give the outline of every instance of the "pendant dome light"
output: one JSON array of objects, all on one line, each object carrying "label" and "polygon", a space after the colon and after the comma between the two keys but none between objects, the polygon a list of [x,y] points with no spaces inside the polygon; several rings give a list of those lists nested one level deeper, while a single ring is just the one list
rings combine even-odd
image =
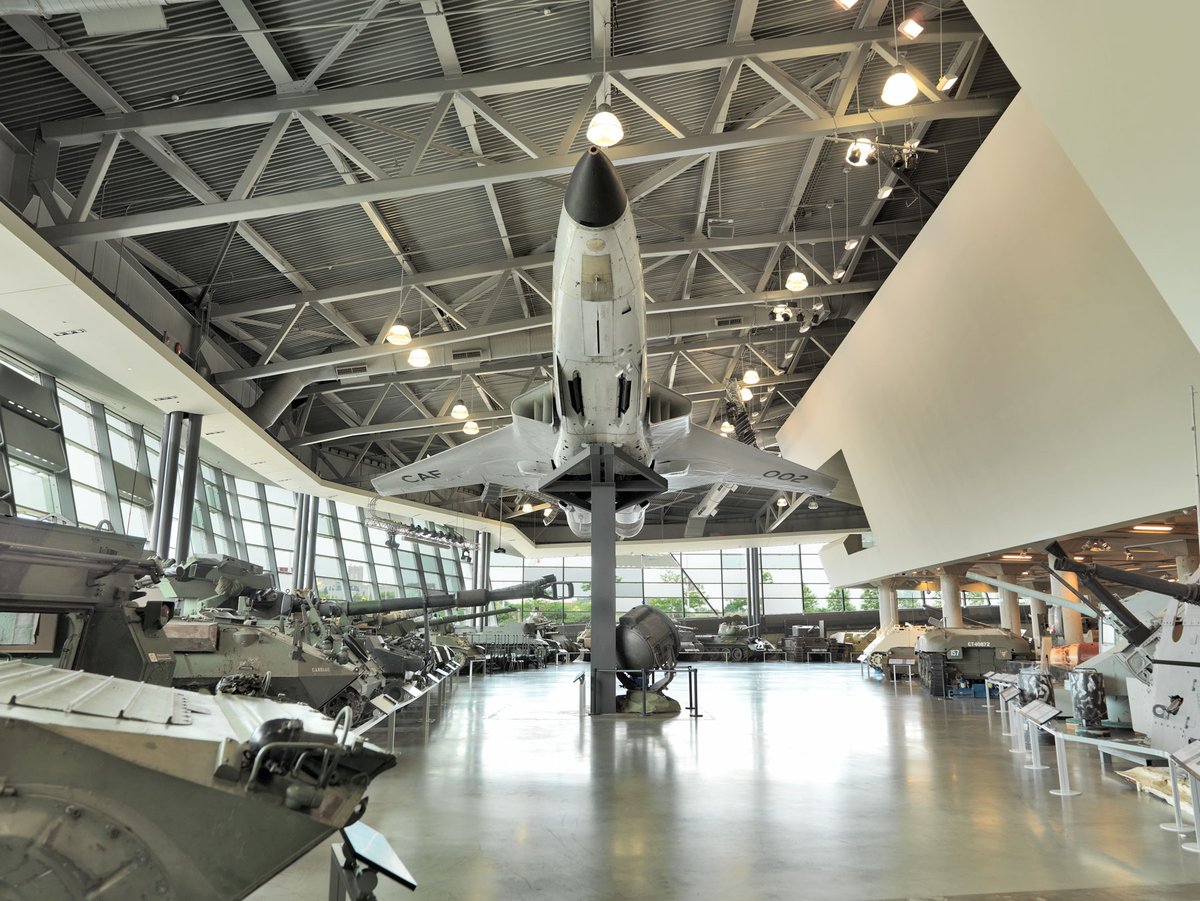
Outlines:
[{"label": "pendant dome light", "polygon": [[753,392],[749,387],[743,386],[739,392],[740,399],[744,402],[750,402],[753,398]]},{"label": "pendant dome light", "polygon": [[428,367],[431,362],[430,355],[426,349],[419,347],[412,350],[408,357],[408,362],[409,366],[419,369]]},{"label": "pendant dome light", "polygon": [[730,421],[726,420],[721,423],[720,429],[721,433],[727,435],[735,431],[735,427]]},{"label": "pendant dome light", "polygon": [[390,344],[398,346],[404,346],[410,343],[412,339],[411,331],[407,325],[398,320],[395,324],[390,327],[385,339]]},{"label": "pendant dome light", "polygon": [[454,405],[450,412],[451,417],[456,420],[463,421],[469,417],[469,410],[460,398]]},{"label": "pendant dome light", "polygon": [[744,372],[742,381],[747,385],[754,385],[759,383],[760,379],[760,375],[756,369],[750,368]]},{"label": "pendant dome light", "polygon": [[912,75],[906,71],[902,65],[896,65],[884,85],[881,96],[883,102],[892,106],[901,106],[909,103],[915,98],[919,91],[916,81]]},{"label": "pendant dome light", "polygon": [[479,434],[480,428],[479,424],[474,420],[467,420],[464,424],[462,429],[463,433],[469,436],[473,436]]},{"label": "pendant dome light", "polygon": [[591,143],[604,148],[613,146],[621,141],[624,136],[623,126],[618,118],[612,111],[609,103],[602,103],[590,122],[586,134],[588,139]]},{"label": "pendant dome light", "polygon": [[787,277],[785,284],[785,288],[794,293],[800,293],[809,287],[809,281],[806,274],[796,269],[791,272]]}]

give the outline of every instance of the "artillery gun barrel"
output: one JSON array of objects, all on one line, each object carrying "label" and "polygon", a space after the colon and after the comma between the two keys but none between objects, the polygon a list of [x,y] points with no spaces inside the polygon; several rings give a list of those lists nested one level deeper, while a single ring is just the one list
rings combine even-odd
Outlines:
[{"label": "artillery gun barrel", "polygon": [[[344,612],[349,618],[402,611],[447,609],[457,607],[481,607],[494,602],[527,598],[565,600],[573,596],[573,583],[558,583],[555,575],[549,574],[539,579],[496,590],[475,589],[460,591],[453,594],[431,595],[402,598],[372,599],[346,602],[321,602],[319,609],[322,616],[339,615]],[[291,612],[285,605],[284,613]]]},{"label": "artillery gun barrel", "polygon": [[1122,628],[1128,641],[1133,645],[1140,645],[1152,634],[1151,630],[1100,582],[1101,578],[1120,584],[1173,597],[1185,603],[1200,605],[1200,585],[1173,583],[1160,579],[1099,564],[1079,562],[1073,559],[1057,541],[1044,548],[1053,559],[1053,569],[1075,573],[1083,584],[1109,609]]},{"label": "artillery gun barrel", "polygon": [[[454,615],[439,616],[428,620],[428,625],[432,628],[437,628],[447,625],[472,620],[481,615],[504,615],[517,612],[517,608],[509,606],[490,610],[483,614],[476,612],[471,612]],[[409,620],[415,627],[423,627],[427,620],[422,617]]]}]

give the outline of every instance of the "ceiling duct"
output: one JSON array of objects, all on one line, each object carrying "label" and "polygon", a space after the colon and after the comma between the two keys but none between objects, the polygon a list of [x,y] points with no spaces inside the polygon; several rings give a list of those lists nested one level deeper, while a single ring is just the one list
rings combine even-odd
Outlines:
[{"label": "ceiling duct", "polygon": [[169,3],[187,2],[187,0],[0,0],[0,15],[30,15],[45,18],[62,15],[77,14],[81,15],[87,34],[93,36],[164,30],[167,26],[162,7]]}]

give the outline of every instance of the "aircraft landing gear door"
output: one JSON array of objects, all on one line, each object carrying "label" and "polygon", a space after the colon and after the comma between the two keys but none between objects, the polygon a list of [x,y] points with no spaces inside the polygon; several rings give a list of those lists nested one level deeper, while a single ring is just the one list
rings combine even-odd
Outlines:
[{"label": "aircraft landing gear door", "polygon": [[612,357],[614,352],[613,315],[613,285],[611,255],[583,255],[581,262],[581,295],[583,302],[583,342],[587,355],[595,357]]}]

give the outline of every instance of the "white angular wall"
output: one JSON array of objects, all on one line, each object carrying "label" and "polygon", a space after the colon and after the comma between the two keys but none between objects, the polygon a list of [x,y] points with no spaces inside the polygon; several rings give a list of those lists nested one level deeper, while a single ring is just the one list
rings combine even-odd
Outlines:
[{"label": "white angular wall", "polygon": [[822,556],[833,583],[849,584],[1195,504],[1188,386],[1200,383],[1200,356],[1132,253],[1023,93],[1016,99],[780,432],[784,455],[813,466],[843,451],[872,527],[875,546],[851,555],[833,545]]}]

